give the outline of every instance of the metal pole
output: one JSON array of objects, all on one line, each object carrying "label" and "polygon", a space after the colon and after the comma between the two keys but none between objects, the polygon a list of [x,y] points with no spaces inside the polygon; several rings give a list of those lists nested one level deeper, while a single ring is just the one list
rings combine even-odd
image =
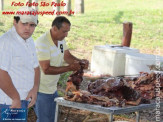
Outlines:
[{"label": "metal pole", "polygon": [[107,115],[109,122],[113,122],[113,113],[111,113]]},{"label": "metal pole", "polygon": [[58,116],[59,110],[59,106],[56,100],[56,107],[55,114],[55,118],[54,122],[58,122]]},{"label": "metal pole", "polygon": [[140,120],[140,115],[139,111],[134,112],[136,113],[136,122],[139,122]]}]

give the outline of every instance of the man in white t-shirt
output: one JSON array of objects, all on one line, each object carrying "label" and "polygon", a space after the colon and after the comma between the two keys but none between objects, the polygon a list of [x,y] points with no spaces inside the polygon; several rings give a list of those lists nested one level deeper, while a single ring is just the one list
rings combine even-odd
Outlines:
[{"label": "man in white t-shirt", "polygon": [[[40,71],[33,40],[31,36],[33,33],[38,23],[38,16],[36,15],[28,14],[30,15],[22,14],[16,14],[14,17],[13,26],[10,30],[1,36],[0,37],[0,122],[2,121],[1,112],[2,108],[22,108],[26,109],[34,105],[36,101],[37,93],[39,86]],[[23,7],[18,11],[26,12],[24,11],[30,12],[34,12],[35,10],[30,7]],[[26,119],[25,122],[27,121]],[[25,121],[20,121],[23,122]]]}]

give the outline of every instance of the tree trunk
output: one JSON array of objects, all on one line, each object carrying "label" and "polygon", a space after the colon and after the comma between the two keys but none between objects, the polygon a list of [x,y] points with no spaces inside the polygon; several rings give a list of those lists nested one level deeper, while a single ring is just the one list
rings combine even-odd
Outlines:
[{"label": "tree trunk", "polygon": [[4,8],[4,0],[0,0],[0,10],[2,11]]},{"label": "tree trunk", "polygon": [[[71,7],[71,0],[64,0],[64,3],[66,3],[66,6],[64,6],[64,11],[68,11],[66,12],[70,13]],[[68,15],[70,15],[69,13]]]},{"label": "tree trunk", "polygon": [[82,13],[84,13],[84,0],[75,0],[75,14]]},{"label": "tree trunk", "polygon": [[130,47],[131,38],[132,36],[132,23],[130,22],[124,22],[123,25],[123,33],[122,46],[125,46]]},{"label": "tree trunk", "polygon": [[[60,9],[60,6],[55,6],[57,7],[53,6],[53,11],[54,9],[56,14],[57,10],[59,13]],[[60,0],[52,0],[52,2],[59,3],[60,3]]]},{"label": "tree trunk", "polygon": [[32,0],[26,0],[26,2],[32,3]]},{"label": "tree trunk", "polygon": [[[38,3],[38,0],[26,0],[26,4],[27,2],[31,3],[35,3],[33,2]],[[30,6],[36,10],[38,10],[38,6]]]},{"label": "tree trunk", "polygon": [[[33,6],[34,9],[38,11],[38,6]],[[38,0],[32,0],[32,2],[38,3]]]}]

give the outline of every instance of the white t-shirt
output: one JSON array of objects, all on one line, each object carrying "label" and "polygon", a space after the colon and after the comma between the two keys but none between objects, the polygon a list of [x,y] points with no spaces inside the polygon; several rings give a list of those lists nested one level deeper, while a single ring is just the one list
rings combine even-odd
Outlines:
[{"label": "white t-shirt", "polygon": [[[25,100],[28,94],[28,93],[32,88],[34,84],[34,77],[35,75],[34,68],[38,67],[39,65],[36,54],[34,43],[32,38],[31,37],[28,39],[26,41],[19,36],[15,29],[15,27],[13,27],[7,32],[1,36],[0,37],[0,69],[7,71],[11,78],[13,83],[19,94],[21,100]],[[5,104],[10,105],[12,102],[11,98],[9,97],[0,89],[0,104]],[[2,76],[0,76],[0,77],[4,77]]]}]

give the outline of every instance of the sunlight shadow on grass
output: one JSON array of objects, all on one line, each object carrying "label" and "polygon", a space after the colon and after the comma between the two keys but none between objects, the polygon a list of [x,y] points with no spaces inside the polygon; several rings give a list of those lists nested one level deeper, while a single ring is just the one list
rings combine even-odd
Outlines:
[{"label": "sunlight shadow on grass", "polygon": [[0,33],[4,33],[6,32],[2,29],[0,29]]},{"label": "sunlight shadow on grass", "polygon": [[123,11],[119,11],[117,15],[112,19],[118,24],[122,23],[122,21],[120,20],[122,17],[124,13]]},{"label": "sunlight shadow on grass", "polygon": [[0,22],[0,26],[4,26],[4,23]]}]

